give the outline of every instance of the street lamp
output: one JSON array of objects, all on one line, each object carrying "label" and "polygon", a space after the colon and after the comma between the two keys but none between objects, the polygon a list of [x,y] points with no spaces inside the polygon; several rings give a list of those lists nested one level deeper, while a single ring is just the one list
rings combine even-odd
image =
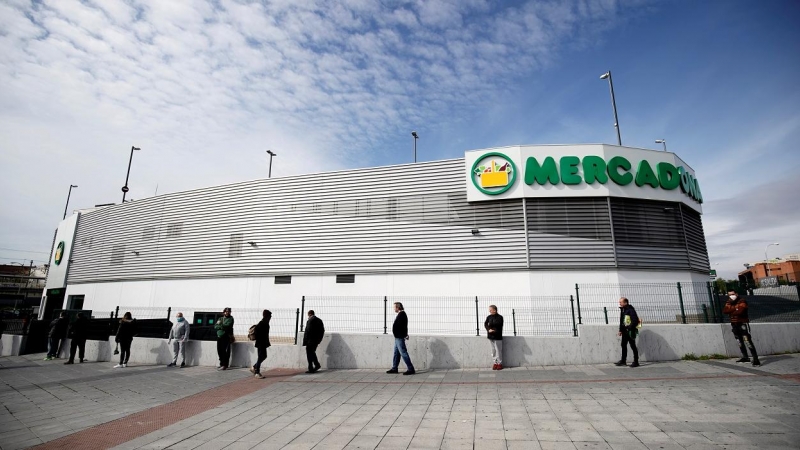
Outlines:
[{"label": "street lamp", "polygon": [[618,122],[617,110],[615,101],[615,97],[612,78],[610,70],[600,76],[600,79],[608,79],[610,88],[611,98],[615,121],[614,126],[616,131],[618,144],[620,146],[622,146],[621,139],[620,130]]},{"label": "street lamp", "polygon": [[766,246],[765,249],[765,253],[766,271],[767,277],[770,277],[770,266],[769,259],[767,255],[767,251],[769,247],[774,245],[779,247],[779,243],[775,242],[776,243],[771,243]]},{"label": "street lamp", "polygon": [[271,178],[272,158],[275,156],[277,156],[276,153],[275,153],[270,150],[265,151],[270,155],[269,169],[268,174],[268,178]]},{"label": "street lamp", "polygon": [[128,185],[129,176],[132,160],[133,153],[135,150],[137,151],[141,149],[134,146],[131,147],[131,152],[126,177],[125,183],[121,190],[122,190],[123,194],[122,201],[124,204],[126,195],[129,190]]},{"label": "street lamp", "polygon": [[70,200],[71,192],[72,188],[76,188],[79,186],[75,185],[70,185],[68,196],[65,207],[64,215],[62,219],[63,220],[65,219],[68,208],[69,200]]},{"label": "street lamp", "polygon": [[411,134],[413,136],[414,142],[414,161],[416,164],[417,160],[417,141],[419,137],[416,131],[412,131]]},{"label": "street lamp", "polygon": [[664,151],[666,152],[667,150],[666,144],[666,140],[664,139],[658,139],[654,141],[656,142],[654,143],[658,143],[663,144]]}]

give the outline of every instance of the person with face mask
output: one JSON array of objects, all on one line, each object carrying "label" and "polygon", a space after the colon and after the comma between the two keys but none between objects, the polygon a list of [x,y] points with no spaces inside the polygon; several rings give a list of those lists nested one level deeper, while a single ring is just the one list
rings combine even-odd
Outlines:
[{"label": "person with face mask", "polygon": [[189,337],[189,324],[184,318],[182,313],[178,312],[176,315],[176,321],[169,333],[168,342],[168,346],[171,342],[174,356],[173,361],[166,367],[176,367],[179,355],[181,358],[180,368],[185,368],[185,347]]},{"label": "person with face mask", "polygon": [[752,366],[761,366],[750,332],[748,309],[747,301],[731,289],[728,293],[728,300],[725,305],[722,312],[729,315],[733,333],[735,337],[739,342],[741,354],[744,356],[736,362],[751,362],[746,349],[749,348],[752,355]]}]

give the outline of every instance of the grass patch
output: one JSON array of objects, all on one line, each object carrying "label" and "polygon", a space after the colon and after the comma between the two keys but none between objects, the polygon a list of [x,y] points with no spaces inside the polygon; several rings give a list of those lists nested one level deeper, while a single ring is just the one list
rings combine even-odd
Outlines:
[{"label": "grass patch", "polygon": [[723,355],[719,354],[703,355],[698,356],[693,353],[689,353],[685,355],[680,359],[690,361],[696,361],[701,360],[699,361],[714,360],[727,359],[730,357]]}]

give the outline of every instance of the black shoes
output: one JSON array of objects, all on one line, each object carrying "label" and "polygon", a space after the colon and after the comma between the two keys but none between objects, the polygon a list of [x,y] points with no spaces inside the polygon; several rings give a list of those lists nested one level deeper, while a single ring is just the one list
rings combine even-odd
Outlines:
[{"label": "black shoes", "polygon": [[639,365],[638,361],[634,361],[630,366],[631,368],[638,367],[639,367]]},{"label": "black shoes", "polygon": [[388,374],[396,374],[400,372],[396,369],[391,369],[385,372]]},{"label": "black shoes", "polygon": [[173,362],[171,363],[170,363],[166,366],[169,367],[175,367],[176,365],[177,364]]},{"label": "black shoes", "polygon": [[626,361],[621,360],[613,364],[616,366],[627,366]]},{"label": "black shoes", "polygon": [[414,375],[415,373],[415,371],[413,370],[409,370],[405,372],[404,371],[403,375]]},{"label": "black shoes", "polygon": [[182,362],[180,366],[180,368],[184,368],[185,366],[185,362]]},{"label": "black shoes", "polygon": [[72,361],[67,361],[63,364],[67,365],[70,364],[74,364],[74,362]]},{"label": "black shoes", "polygon": [[759,360],[758,359],[754,359],[752,362],[752,365],[755,366],[761,366],[761,364]]},{"label": "black shoes", "polygon": [[738,363],[744,363],[751,362],[750,358],[746,357],[743,357],[736,361]]}]

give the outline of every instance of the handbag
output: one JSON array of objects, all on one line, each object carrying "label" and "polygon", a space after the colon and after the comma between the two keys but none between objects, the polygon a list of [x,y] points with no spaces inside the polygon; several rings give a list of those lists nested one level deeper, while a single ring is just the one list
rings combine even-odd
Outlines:
[{"label": "handbag", "polygon": [[115,349],[113,353],[114,355],[118,355],[119,353],[119,345],[117,342],[116,345]]}]

